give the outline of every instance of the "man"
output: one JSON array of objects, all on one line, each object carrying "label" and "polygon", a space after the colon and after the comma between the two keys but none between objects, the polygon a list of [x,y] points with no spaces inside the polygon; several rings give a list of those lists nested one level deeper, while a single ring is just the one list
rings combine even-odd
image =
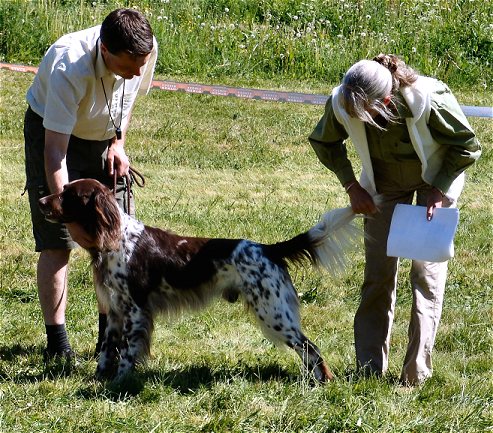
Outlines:
[{"label": "man", "polygon": [[[47,347],[44,353],[45,362],[55,358],[72,360],[74,356],[65,330],[65,313],[67,301],[67,274],[70,251],[79,244],[87,247],[87,238],[71,224],[53,224],[45,220],[38,208],[38,200],[43,196],[61,191],[68,182],[79,178],[92,177],[113,188],[113,174],[118,177],[118,202],[123,207],[125,193],[129,194],[122,177],[129,172],[129,161],[124,148],[126,132],[137,94],[146,94],[150,87],[157,57],[157,44],[148,21],[140,12],[129,9],[117,9],[109,14],[101,25],[63,36],[49,48],[42,61],[34,81],[27,94],[28,107],[24,127],[26,162],[26,174],[36,251],[40,252],[37,268],[37,281],[39,298],[47,333]],[[99,344],[105,329],[106,317],[100,305]],[[133,208],[133,197],[129,209],[123,209],[130,213]]]}]

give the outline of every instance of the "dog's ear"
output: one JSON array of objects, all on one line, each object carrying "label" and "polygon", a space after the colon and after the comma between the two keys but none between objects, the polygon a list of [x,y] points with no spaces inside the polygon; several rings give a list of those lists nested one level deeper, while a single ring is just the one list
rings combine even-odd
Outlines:
[{"label": "dog's ear", "polygon": [[116,200],[110,191],[99,190],[94,192],[95,229],[96,241],[97,249],[100,251],[109,251],[118,250],[121,238],[121,227],[120,214]]}]

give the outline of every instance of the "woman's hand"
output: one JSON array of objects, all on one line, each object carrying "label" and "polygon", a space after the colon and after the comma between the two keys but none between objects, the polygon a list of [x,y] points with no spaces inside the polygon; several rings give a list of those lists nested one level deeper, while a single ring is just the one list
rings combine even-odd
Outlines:
[{"label": "woman's hand", "polygon": [[372,196],[356,181],[352,181],[344,185],[346,191],[349,196],[352,209],[354,213],[367,215],[374,214],[378,211],[378,209],[373,200]]},{"label": "woman's hand", "polygon": [[426,211],[427,220],[429,221],[432,219],[434,210],[436,208],[441,208],[442,206],[443,199],[444,195],[438,188],[434,187],[430,189],[430,191],[427,198],[427,213]]}]

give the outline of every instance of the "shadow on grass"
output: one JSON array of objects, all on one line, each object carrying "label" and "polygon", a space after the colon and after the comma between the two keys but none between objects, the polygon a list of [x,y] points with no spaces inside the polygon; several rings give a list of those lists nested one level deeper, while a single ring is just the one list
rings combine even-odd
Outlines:
[{"label": "shadow on grass", "polygon": [[0,381],[9,381],[17,384],[36,383],[46,380],[52,380],[73,376],[77,387],[82,379],[82,385],[76,393],[82,399],[98,399],[102,398],[119,401],[138,396],[145,390],[143,399],[149,391],[148,383],[169,389],[184,395],[192,394],[202,388],[211,388],[220,383],[226,383],[236,380],[242,380],[254,383],[260,382],[279,381],[287,383],[294,383],[300,381],[299,372],[290,372],[276,363],[253,364],[248,362],[241,362],[235,365],[214,366],[204,365],[191,365],[169,370],[139,368],[120,381],[113,381],[101,382],[95,379],[93,365],[88,365],[93,358],[92,353],[83,353],[83,357],[79,358],[83,365],[68,369],[66,365],[51,364],[45,365],[42,358],[43,348],[33,345],[14,344],[9,346],[0,346]]},{"label": "shadow on grass", "polygon": [[6,361],[11,362],[15,360],[20,357],[26,357],[32,354],[38,350],[35,345],[25,346],[19,344],[15,344],[10,346],[0,346],[0,361]]},{"label": "shadow on grass", "polygon": [[122,401],[139,395],[144,391],[144,399],[150,398],[146,387],[147,383],[157,384],[162,387],[171,389],[183,395],[192,394],[202,388],[212,388],[216,383],[226,382],[240,378],[252,382],[266,382],[272,380],[288,382],[294,382],[300,379],[296,375],[292,375],[275,364],[258,366],[239,365],[234,368],[212,368],[208,366],[191,366],[181,369],[177,369],[169,371],[149,370],[142,372],[137,371],[130,373],[119,382],[109,381],[104,384],[104,389],[90,385],[79,390],[78,394],[80,398],[91,399],[107,398],[113,401]]},{"label": "shadow on grass", "polygon": [[34,365],[33,355],[41,351],[40,349],[33,345],[26,346],[18,344],[7,346],[0,346],[0,381],[3,382],[11,381],[18,384],[27,383],[34,383],[42,380],[44,376],[42,372],[38,369],[39,365]]},{"label": "shadow on grass", "polygon": [[[140,382],[145,383],[149,381],[161,383],[174,389],[179,392],[188,393],[204,386],[208,386],[217,381],[224,381],[239,376],[251,382],[275,380],[296,381],[298,378],[275,363],[259,365],[252,365],[245,363],[240,363],[233,367],[213,368],[202,365],[194,365],[169,371],[143,369],[144,371],[139,370],[129,375]],[[23,374],[24,370],[42,370],[43,365],[42,356],[44,348],[34,345],[13,344],[0,346],[0,363],[5,362],[11,365],[16,365],[18,373],[14,375],[8,373],[0,366],[0,378],[12,380],[16,382],[29,382],[44,379],[46,371],[35,375]],[[93,352],[84,352],[78,358],[85,363],[94,359]]]},{"label": "shadow on grass", "polygon": [[291,374],[276,364],[259,365],[254,366],[242,363],[232,368],[225,367],[212,369],[208,366],[192,366],[182,369],[177,369],[163,373],[156,371],[150,371],[143,375],[146,381],[158,382],[170,387],[176,391],[185,394],[192,393],[202,387],[210,387],[218,382],[225,382],[239,378],[251,382],[265,382],[273,380],[289,382],[299,380],[296,376]]},{"label": "shadow on grass", "polygon": [[38,297],[36,291],[31,289],[12,289],[14,288],[6,290],[2,295],[3,299],[14,302],[19,302],[25,304],[37,301]]},{"label": "shadow on grass", "polygon": [[[40,347],[33,345],[14,344],[9,346],[0,346],[0,381],[5,382],[9,381],[17,384],[34,383],[40,382],[44,380],[55,380],[64,377],[70,377],[80,368],[64,361],[51,361],[46,364],[43,360],[43,353],[44,347]],[[81,357],[78,361],[82,361]]]},{"label": "shadow on grass", "polygon": [[375,386],[375,383],[385,384],[386,386],[393,387],[400,386],[400,378],[396,375],[388,372],[383,375],[374,373],[370,373],[366,371],[362,370],[358,370],[355,368],[348,368],[341,373],[340,379],[344,381],[349,384],[358,384],[370,387]]}]

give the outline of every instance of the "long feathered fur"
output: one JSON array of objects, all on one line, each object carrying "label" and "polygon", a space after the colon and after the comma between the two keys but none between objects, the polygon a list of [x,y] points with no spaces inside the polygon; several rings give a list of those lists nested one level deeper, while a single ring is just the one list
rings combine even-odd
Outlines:
[{"label": "long feathered fur", "polygon": [[354,222],[356,215],[349,206],[332,210],[324,214],[318,223],[307,232],[309,236],[315,244],[315,250],[316,258],[314,264],[327,270],[333,275],[337,275],[341,270],[345,268],[347,261],[347,252],[354,247],[359,239],[361,239],[361,230]]}]

